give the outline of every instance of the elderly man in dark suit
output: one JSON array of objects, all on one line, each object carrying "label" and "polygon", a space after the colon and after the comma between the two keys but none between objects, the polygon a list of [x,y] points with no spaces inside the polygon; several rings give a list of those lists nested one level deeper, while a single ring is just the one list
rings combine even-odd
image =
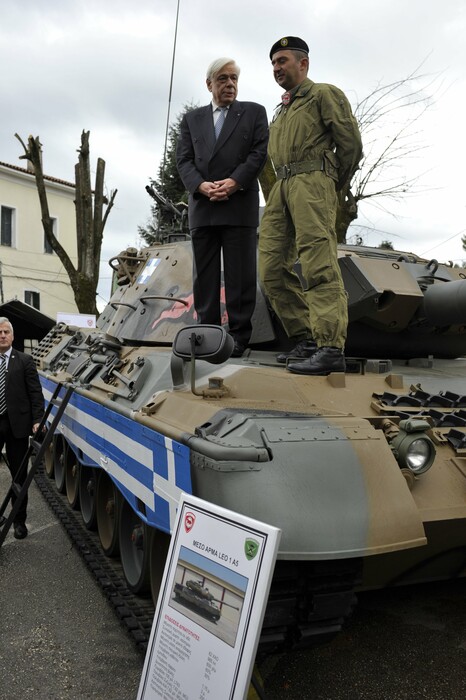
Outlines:
[{"label": "elderly man in dark suit", "polygon": [[233,59],[224,57],[216,60],[208,67],[206,85],[212,95],[212,104],[191,111],[183,116],[177,148],[177,165],[180,176],[189,193],[189,221],[193,250],[194,305],[200,323],[221,325],[220,306],[221,252],[223,256],[225,299],[230,333],[234,341],[233,356],[240,357],[248,344],[252,330],[251,321],[256,299],[256,245],[259,203],[259,188],[257,178],[266,161],[268,137],[268,122],[264,106],[251,102],[236,101],[240,69]]},{"label": "elderly man in dark suit", "polygon": [[[23,484],[27,475],[27,464],[25,464],[18,477],[16,476],[28,447],[29,436],[37,431],[44,411],[44,400],[38,375],[34,362],[31,356],[11,348],[14,337],[13,327],[7,318],[0,316],[0,453],[5,446],[9,469],[12,477],[16,479],[16,483]],[[28,533],[26,524],[27,506],[27,493],[14,519],[14,536],[18,539],[24,539]],[[12,496],[13,503],[16,497]]]}]

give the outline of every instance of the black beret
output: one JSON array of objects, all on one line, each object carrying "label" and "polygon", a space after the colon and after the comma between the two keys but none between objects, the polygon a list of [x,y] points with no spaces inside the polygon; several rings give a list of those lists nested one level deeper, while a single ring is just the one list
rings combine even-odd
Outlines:
[{"label": "black beret", "polygon": [[271,49],[270,54],[270,59],[272,59],[273,54],[279,51],[284,50],[296,50],[301,51],[307,54],[309,53],[309,48],[305,41],[298,37],[288,36],[281,39],[274,43]]}]

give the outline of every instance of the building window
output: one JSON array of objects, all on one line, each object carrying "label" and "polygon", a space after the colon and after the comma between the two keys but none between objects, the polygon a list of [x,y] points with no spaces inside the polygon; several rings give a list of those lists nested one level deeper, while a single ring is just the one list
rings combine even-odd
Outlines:
[{"label": "building window", "polygon": [[[50,244],[47,239],[44,231],[44,253],[47,254],[53,254],[54,252],[51,245]],[[53,217],[50,217],[52,222],[52,229],[53,233],[57,238],[57,219]]]},{"label": "building window", "polygon": [[40,293],[35,291],[25,290],[24,295],[24,300],[26,304],[28,304],[38,310],[40,310]]},{"label": "building window", "polygon": [[1,245],[6,246],[12,247],[14,243],[14,232],[15,214],[15,210],[11,208],[5,206],[1,206],[1,234],[0,241]]}]

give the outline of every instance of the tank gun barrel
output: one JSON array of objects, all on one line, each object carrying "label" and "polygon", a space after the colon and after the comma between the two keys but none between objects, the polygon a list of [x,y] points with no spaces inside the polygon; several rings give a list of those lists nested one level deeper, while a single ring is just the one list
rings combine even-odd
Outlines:
[{"label": "tank gun barrel", "polygon": [[457,280],[451,282],[434,284],[428,287],[425,293],[423,306],[425,315],[428,321],[436,326],[443,326],[455,324],[462,324],[466,323],[466,280]]},{"label": "tank gun barrel", "polygon": [[216,602],[221,604],[222,606],[226,606],[232,608],[236,610],[240,610],[240,607],[227,603],[226,602],[216,598],[212,598],[212,600]]},{"label": "tank gun barrel", "polygon": [[156,202],[160,206],[163,211],[176,217],[177,218],[182,218],[182,213],[177,208],[170,200],[166,199],[161,195],[153,188],[151,186],[147,185],[145,189],[148,193]]}]

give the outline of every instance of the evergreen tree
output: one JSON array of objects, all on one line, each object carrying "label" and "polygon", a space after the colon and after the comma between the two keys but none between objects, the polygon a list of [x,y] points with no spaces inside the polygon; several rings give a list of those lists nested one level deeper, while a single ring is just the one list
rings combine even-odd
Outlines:
[{"label": "evergreen tree", "polygon": [[188,194],[179,176],[176,164],[176,147],[182,120],[184,114],[194,109],[198,106],[191,103],[185,105],[182,112],[177,116],[175,122],[169,126],[165,157],[159,167],[156,179],[151,179],[150,186],[159,196],[169,204],[173,204],[180,213],[179,219],[174,217],[170,206],[165,207],[160,202],[154,202],[151,207],[151,215],[144,226],[138,226],[138,232],[140,236],[147,245],[153,245],[161,241],[169,231],[180,230],[187,217],[180,214],[186,211],[188,199]]}]

